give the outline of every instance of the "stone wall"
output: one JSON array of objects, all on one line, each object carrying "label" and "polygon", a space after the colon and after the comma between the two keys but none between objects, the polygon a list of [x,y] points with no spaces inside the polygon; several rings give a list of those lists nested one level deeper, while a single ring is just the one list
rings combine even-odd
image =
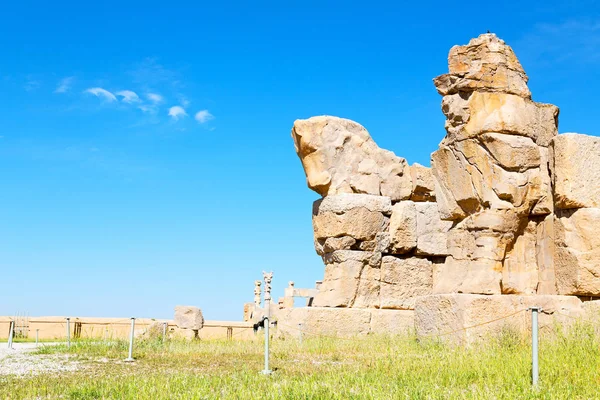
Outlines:
[{"label": "stone wall", "polygon": [[[429,310],[447,302],[443,295],[487,295],[490,302],[500,304],[531,304],[522,297],[554,296],[550,303],[562,304],[576,314],[581,308],[580,298],[564,296],[600,296],[600,235],[595,234],[600,226],[600,186],[596,180],[600,165],[600,138],[576,134],[558,134],[558,108],[553,105],[534,102],[527,84],[528,78],[511,48],[493,34],[484,34],[464,45],[451,48],[448,59],[449,72],[434,79],[435,86],[442,99],[442,111],[446,117],[446,136],[431,157],[431,169],[417,164],[409,166],[405,159],[377,146],[365,128],[354,121],[324,115],[294,122],[292,132],[295,148],[305,170],[308,186],[323,197],[313,204],[314,247],[325,263],[324,279],[313,305],[318,307],[368,309],[413,310],[421,305]],[[474,302],[460,300],[452,302],[452,308],[473,307]],[[416,317],[417,328],[423,328],[424,321]],[[456,322],[468,320],[458,316]]]}]

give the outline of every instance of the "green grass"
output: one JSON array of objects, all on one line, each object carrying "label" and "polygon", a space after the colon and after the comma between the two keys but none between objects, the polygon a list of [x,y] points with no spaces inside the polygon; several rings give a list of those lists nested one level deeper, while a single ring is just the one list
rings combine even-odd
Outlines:
[{"label": "green grass", "polygon": [[301,345],[295,340],[275,340],[272,344],[271,366],[275,371],[271,377],[259,374],[263,367],[263,342],[209,341],[190,342],[173,341],[164,345],[157,341],[138,342],[133,355],[137,360],[133,365],[121,362],[127,355],[127,342],[114,341],[107,345],[100,342],[84,341],[74,342],[70,350],[63,346],[39,348],[40,355],[70,353],[70,357],[82,363],[82,369],[76,372],[25,377],[0,377],[0,398],[23,399],[278,399],[514,399],[600,399],[600,340],[591,327],[581,325],[567,333],[556,332],[542,335],[540,350],[540,388],[532,390],[530,379],[531,352],[529,340],[507,331],[480,344],[467,347],[455,347],[432,341],[420,344],[413,336],[393,337],[370,337],[345,340],[326,338],[305,339]]}]

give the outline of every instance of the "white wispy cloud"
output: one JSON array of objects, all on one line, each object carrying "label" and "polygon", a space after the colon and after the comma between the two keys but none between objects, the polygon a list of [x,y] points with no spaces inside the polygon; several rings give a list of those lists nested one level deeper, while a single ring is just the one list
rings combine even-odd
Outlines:
[{"label": "white wispy cloud", "polygon": [[115,93],[117,94],[115,95],[123,97],[122,101],[130,104],[140,102],[140,98],[139,97],[135,92],[128,90],[123,90]]},{"label": "white wispy cloud", "polygon": [[143,104],[137,107],[142,111],[142,112],[150,114],[155,114],[158,112],[158,108],[154,105],[151,105]]},{"label": "white wispy cloud", "polygon": [[188,115],[183,107],[179,106],[174,106],[169,109],[168,115],[174,119],[176,121],[183,117],[187,116]]},{"label": "white wispy cloud", "polygon": [[147,93],[147,95],[146,95],[149,100],[155,104],[159,104],[159,103],[163,102],[164,98],[160,94],[154,93]]},{"label": "white wispy cloud", "polygon": [[214,117],[208,110],[201,110],[195,114],[195,119],[201,124],[202,124],[211,120],[215,118]]},{"label": "white wispy cloud", "polygon": [[72,84],[74,81],[74,77],[66,77],[59,81],[59,82],[54,92],[55,93],[64,93],[68,92],[71,88]]},{"label": "white wispy cloud", "polygon": [[110,102],[117,101],[117,99],[115,95],[109,91],[103,88],[97,87],[93,88],[91,88],[87,89],[83,92],[88,93],[95,95],[96,97],[103,98],[107,101]]}]

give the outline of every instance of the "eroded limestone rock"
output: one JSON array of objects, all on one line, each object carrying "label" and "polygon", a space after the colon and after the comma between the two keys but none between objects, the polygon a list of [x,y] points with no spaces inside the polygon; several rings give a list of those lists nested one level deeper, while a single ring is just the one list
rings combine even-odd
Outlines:
[{"label": "eroded limestone rock", "polygon": [[578,134],[562,134],[555,137],[551,147],[553,155],[553,163],[551,163],[552,175],[554,179],[554,196],[556,207],[560,209],[567,209],[587,207],[600,208],[600,137],[596,137]]},{"label": "eroded limestone rock", "polygon": [[389,227],[391,247],[391,252],[395,254],[404,254],[413,250],[417,244],[417,213],[415,203],[411,201],[403,201],[396,203],[393,207]]},{"label": "eroded limestone rock", "polygon": [[431,261],[423,258],[409,257],[411,258],[402,258],[391,256],[385,256],[382,260],[381,267],[380,308],[399,309],[414,309],[415,297],[426,295],[431,293],[433,284],[433,269]]},{"label": "eroded limestone rock", "polygon": [[548,146],[557,132],[558,107],[532,102],[526,84],[527,78],[512,50],[494,35],[486,33],[465,46],[454,47],[449,54],[449,73],[433,81],[443,96],[442,109],[447,118],[446,125],[447,134],[439,149],[432,154],[432,167],[441,219],[456,221],[448,234],[448,251],[451,255],[439,269],[434,287],[436,293],[471,293],[484,294],[517,293],[536,294],[539,274],[536,222],[529,222],[533,215],[545,215],[552,212]]},{"label": "eroded limestone rock", "polygon": [[[358,335],[405,324],[406,315],[384,312],[415,308],[417,328],[423,335],[468,327],[533,305],[546,309],[541,321],[562,320],[556,311],[574,316],[582,315],[581,301],[575,297],[556,295],[600,296],[600,186],[595,176],[600,169],[600,138],[574,134],[558,135],[558,107],[532,101],[525,73],[511,48],[493,34],[484,34],[464,46],[454,46],[449,53],[449,72],[433,80],[442,97],[442,110],[446,118],[446,136],[431,157],[431,169],[414,163],[410,168],[404,159],[378,147],[363,127],[355,122],[333,117],[318,117],[296,121],[292,132],[298,154],[305,170],[309,187],[325,197],[313,205],[314,246],[326,264],[325,277],[313,305],[358,310],[351,317],[358,327],[342,327]],[[481,337],[499,324],[458,334],[462,342]],[[329,311],[319,308],[301,317],[317,326]],[[510,322],[518,329],[525,329],[530,319],[523,311]],[[336,334],[342,328],[331,327]]]},{"label": "eroded limestone rock", "polygon": [[435,201],[435,186],[431,168],[426,167],[416,163],[410,166],[410,170],[412,181],[412,189],[411,200],[416,202]]},{"label": "eroded limestone rock", "polygon": [[296,151],[302,162],[309,187],[323,196],[345,193],[362,193],[389,197],[395,201],[410,198],[412,189],[411,175],[406,160],[378,147],[364,127],[354,121],[330,116],[320,116],[302,120],[296,120],[292,130]]},{"label": "eroded limestone rock", "polygon": [[537,223],[531,220],[527,225],[523,233],[519,235],[515,241],[511,250],[506,256],[503,267],[502,276],[502,292],[508,294],[524,294],[529,295],[536,294],[539,276],[536,250],[537,232]]},{"label": "eroded limestone rock", "polygon": [[559,294],[567,294],[591,296],[600,296],[600,208],[582,208],[580,209],[558,211],[555,220],[554,230],[556,247],[554,260],[557,286]]},{"label": "eroded limestone rock", "polygon": [[319,290],[319,294],[314,298],[313,305],[317,307],[379,307],[379,299],[381,253],[346,250],[338,250],[323,257],[325,264],[325,275]]},{"label": "eroded limestone rock", "polygon": [[450,51],[448,59],[449,73],[435,78],[435,84],[438,91],[442,96],[452,95],[456,93],[477,91],[511,93],[527,98],[532,96],[527,86],[528,78],[511,48],[493,34],[484,34],[472,40],[465,46],[454,46]]},{"label": "eroded limestone rock", "polygon": [[182,329],[197,330],[202,329],[204,324],[204,320],[202,312],[198,307],[190,306],[176,306],[175,309],[174,322],[177,326],[177,327]]},{"label": "eroded limestone rock", "polygon": [[414,329],[414,312],[410,310],[391,310],[344,308],[313,307],[283,309],[279,313],[277,335],[285,337],[298,338],[300,334],[298,330],[299,325],[303,331],[309,332],[313,335],[326,335],[344,337],[360,336],[370,334],[392,335],[403,334]]},{"label": "eroded limestone rock", "polygon": [[417,241],[416,254],[422,256],[445,256],[449,254],[447,245],[448,239],[448,232],[453,224],[451,221],[445,221],[441,219],[437,204],[430,202],[425,203],[415,203],[417,219],[417,233],[416,231]]},{"label": "eroded limestone rock", "polygon": [[[417,298],[415,305],[415,326],[417,335],[424,339],[429,337],[435,340],[440,339],[462,343],[471,343],[484,338],[505,328],[524,333],[531,329],[531,315],[525,310],[534,306],[543,308],[539,318],[540,327],[557,322],[563,325],[572,324],[577,318],[585,315],[581,302],[576,296],[545,296],[495,295],[487,296],[468,294],[446,294],[444,295],[432,295]],[[486,323],[494,320],[498,320],[492,323]]]},{"label": "eroded limestone rock", "polygon": [[377,233],[384,231],[387,221],[385,214],[391,210],[391,203],[389,198],[385,197],[349,194],[335,196],[329,196],[315,202],[313,206],[313,223],[314,235],[317,240],[331,238],[336,238],[348,236],[357,240],[373,240]]}]

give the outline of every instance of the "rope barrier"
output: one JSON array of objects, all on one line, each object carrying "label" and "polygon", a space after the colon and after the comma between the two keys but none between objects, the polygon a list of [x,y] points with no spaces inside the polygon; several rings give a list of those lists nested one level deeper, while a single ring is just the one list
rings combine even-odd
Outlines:
[{"label": "rope barrier", "polygon": [[421,336],[425,338],[432,337],[440,337],[456,333],[470,329],[490,324],[504,319],[509,318],[522,312],[527,311],[527,309],[523,309],[510,314],[509,314],[505,316],[501,317],[485,322],[466,327],[462,328],[452,331],[440,334],[433,334],[427,335]]},{"label": "rope barrier", "polygon": [[[424,335],[419,338],[441,337],[449,335],[470,329],[486,325],[505,319],[509,318],[522,312],[527,311],[527,309],[523,309],[512,313],[492,320],[477,324],[461,328],[451,331],[439,334],[434,334]],[[316,333],[304,330],[284,324],[278,322],[278,326],[282,326],[299,332],[315,336],[339,340],[356,341],[364,341],[364,339],[348,338],[327,335],[319,333]]]}]

